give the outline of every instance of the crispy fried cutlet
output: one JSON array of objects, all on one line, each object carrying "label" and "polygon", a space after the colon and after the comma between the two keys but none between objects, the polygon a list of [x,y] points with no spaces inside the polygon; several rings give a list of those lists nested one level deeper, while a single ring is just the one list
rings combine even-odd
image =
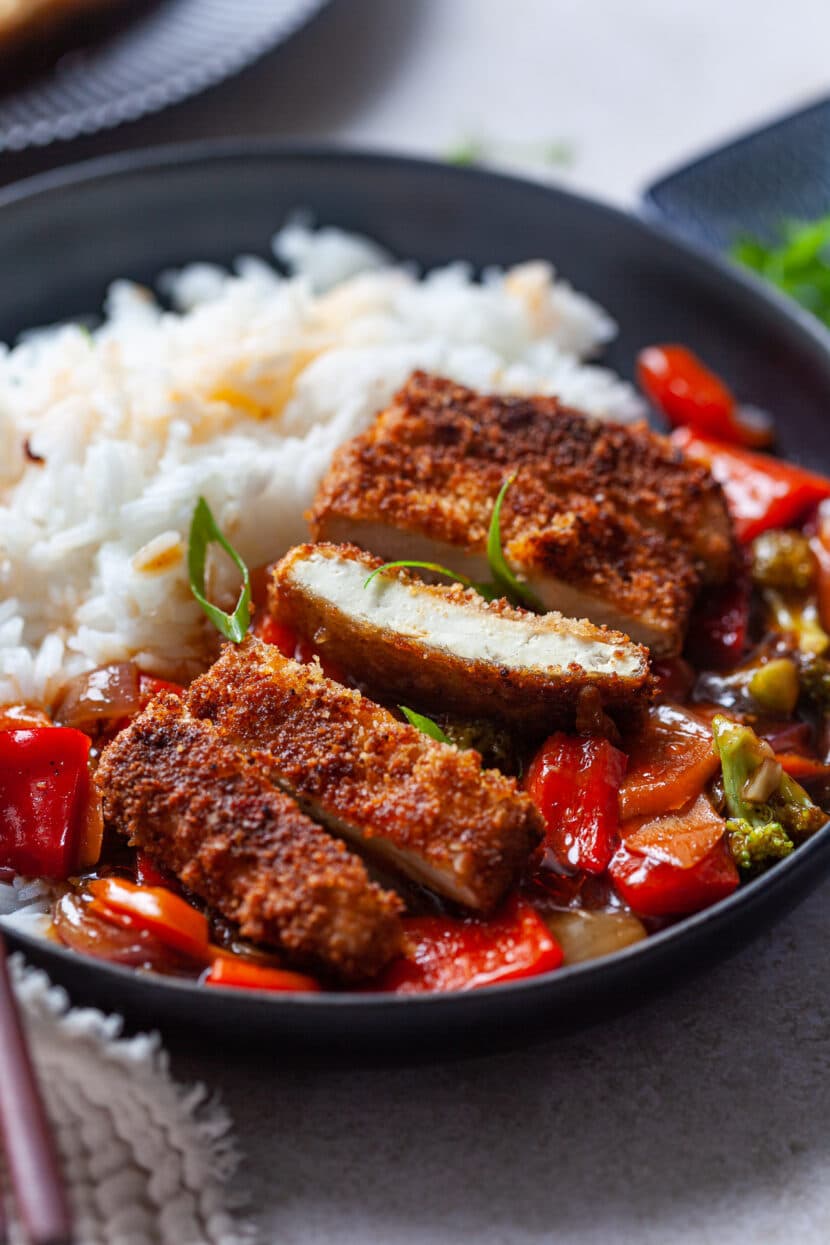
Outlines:
[{"label": "crispy fried cutlet", "polygon": [[186,700],[194,716],[211,719],[223,735],[262,764],[274,782],[295,797],[306,813],[390,866],[464,906],[481,911],[492,910],[516,880],[544,832],[539,812],[512,779],[482,767],[479,755],[432,740],[365,697],[324,677],[316,665],[302,665],[282,656],[276,648],[249,637],[240,645],[227,645],[213,667],[190,686]]},{"label": "crispy fried cutlet", "polygon": [[352,546],[302,545],[290,551],[273,571],[269,603],[273,615],[313,640],[320,652],[351,673],[383,699],[403,699],[424,708],[472,717],[497,717],[530,734],[573,724],[577,700],[586,687],[597,690],[602,707],[623,710],[644,703],[652,691],[647,651],[620,633],[552,613],[538,615],[501,601],[489,602],[473,590],[456,585],[428,585],[405,570],[384,570],[366,582],[383,561]]},{"label": "crispy fried cutlet", "polygon": [[680,650],[692,602],[702,579],[721,580],[729,573],[734,543],[721,490],[705,469],[689,464],[663,439],[646,430],[599,422],[560,406],[554,398],[483,396],[448,381],[416,373],[368,431],[339,449],[309,516],[314,539],[355,543],[389,560],[412,558],[437,561],[478,580],[489,577],[485,554],[488,528],[498,491],[509,475],[517,476],[504,501],[500,523],[505,556],[548,608],[616,627],[660,654]]},{"label": "crispy fried cutlet", "polygon": [[296,802],[272,784],[262,768],[220,736],[212,722],[194,719],[178,697],[166,694],[156,698],[104,751],[97,774],[106,822],[157,859],[208,905],[239,926],[244,937],[282,950],[293,964],[352,982],[371,977],[399,952],[402,936],[400,899],[369,881],[364,864],[298,809]]}]

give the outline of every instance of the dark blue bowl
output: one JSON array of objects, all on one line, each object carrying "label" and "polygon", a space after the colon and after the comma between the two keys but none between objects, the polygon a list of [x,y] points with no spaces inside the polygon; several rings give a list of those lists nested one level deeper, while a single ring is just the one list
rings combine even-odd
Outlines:
[{"label": "dark blue bowl", "polygon": [[643,198],[646,215],[659,219],[694,243],[718,250],[726,250],[739,236],[750,233],[769,241],[776,237],[783,222],[789,219],[813,219],[830,212],[830,97],[735,140],[665,175],[647,189]]}]

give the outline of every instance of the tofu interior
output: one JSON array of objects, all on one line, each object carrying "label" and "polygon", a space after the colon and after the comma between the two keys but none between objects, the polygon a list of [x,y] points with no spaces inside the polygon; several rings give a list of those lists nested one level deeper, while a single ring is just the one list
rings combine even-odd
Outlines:
[{"label": "tofu interior", "polygon": [[[333,543],[354,543],[391,561],[413,559],[433,561],[476,582],[491,578],[486,555],[424,536],[420,533],[365,521],[357,522],[332,516],[323,526],[318,538]],[[623,631],[635,642],[650,647],[657,656],[677,648],[671,628],[659,626],[659,622],[624,613],[616,601],[606,601],[560,579],[530,572],[514,565],[511,569],[525,576],[527,584],[547,609],[575,619],[589,619],[592,623]],[[425,579],[444,583],[448,581],[422,572]]]},{"label": "tofu interior", "polygon": [[556,614],[510,618],[446,596],[419,585],[406,583],[393,574],[380,573],[366,587],[367,569],[361,561],[316,551],[292,564],[290,575],[296,586],[311,596],[319,597],[358,624],[399,634],[472,662],[487,662],[499,667],[540,673],[570,670],[575,666],[593,673],[635,678],[643,675],[644,663],[640,652],[617,636],[605,638],[580,624],[573,625]]}]

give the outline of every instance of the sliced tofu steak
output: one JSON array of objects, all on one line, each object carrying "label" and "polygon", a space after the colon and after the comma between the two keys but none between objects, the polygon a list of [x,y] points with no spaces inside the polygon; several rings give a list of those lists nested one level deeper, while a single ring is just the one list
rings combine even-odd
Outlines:
[{"label": "sliced tofu steak", "polygon": [[295,802],[272,783],[264,769],[220,736],[212,723],[195,719],[175,695],[161,695],[105,748],[97,774],[107,824],[147,851],[208,905],[239,926],[243,936],[283,951],[292,963],[352,983],[376,975],[402,948],[401,900],[370,881],[363,863],[304,814]]},{"label": "sliced tofu steak", "polygon": [[421,707],[472,717],[497,717],[532,735],[559,725],[573,724],[578,699],[585,689],[594,689],[603,708],[626,709],[646,702],[652,692],[647,651],[620,633],[553,613],[538,615],[502,601],[489,602],[473,590],[456,585],[431,586],[404,570],[382,570],[367,582],[383,561],[352,546],[302,545],[289,552],[273,571],[270,595],[271,613],[314,641],[319,650],[386,700],[402,698]]},{"label": "sliced tofu steak", "polygon": [[282,656],[276,648],[249,637],[240,646],[228,645],[212,668],[192,684],[186,699],[192,715],[213,721],[221,735],[252,757],[274,783],[295,798],[305,813],[387,865],[445,897],[476,911],[492,911],[517,879],[544,832],[539,812],[513,779],[483,768],[478,754],[438,742],[396,719],[391,712],[324,676],[315,664],[302,665]]},{"label": "sliced tofu steak", "polygon": [[352,542],[390,561],[411,558],[438,562],[474,580],[487,580],[486,539],[495,500],[506,478],[516,477],[504,500],[501,516],[502,544],[508,562],[548,609],[616,628],[661,655],[680,651],[693,601],[702,582],[723,582],[734,561],[734,541],[722,491],[706,470],[683,459],[666,440],[646,430],[600,422],[560,406],[554,398],[483,396],[449,381],[416,373],[368,431],[339,449],[309,515],[315,541]]}]

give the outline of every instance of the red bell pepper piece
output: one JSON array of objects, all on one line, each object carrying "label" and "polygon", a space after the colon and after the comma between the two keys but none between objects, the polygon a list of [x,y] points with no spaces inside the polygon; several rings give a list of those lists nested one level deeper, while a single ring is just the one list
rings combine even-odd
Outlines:
[{"label": "red bell pepper piece", "polygon": [[[138,677],[138,707],[136,713],[144,710],[157,695],[163,692],[168,692],[175,695],[181,696],[184,690],[181,684],[146,674],[141,672]],[[135,714],[111,720],[107,737],[112,738],[128,727],[132,721]]]},{"label": "red bell pepper piece", "polygon": [[722,380],[713,372],[688,348],[678,345],[655,345],[642,350],[637,358],[637,375],[641,387],[656,408],[661,411],[673,426],[687,426],[695,432],[740,445],[759,448],[770,445],[774,438],[771,420],[758,414],[756,419],[744,418],[731,392]]},{"label": "red bell pepper piece", "polygon": [[626,756],[605,739],[592,737],[577,737],[555,732],[543,743],[530,765],[526,781],[527,790],[542,813],[547,828],[547,843],[564,864],[593,873],[602,873],[608,865],[617,843],[619,822],[618,798],[626,767]]},{"label": "red bell pepper piece", "polygon": [[723,487],[739,539],[748,543],[767,529],[793,526],[823,499],[830,497],[830,479],[779,459],[756,453],[696,434],[688,428],[678,428],[672,435],[672,442],[689,457],[705,464]]},{"label": "red bell pepper piece", "polygon": [[155,696],[162,692],[166,692],[176,695],[181,696],[184,690],[181,684],[142,673],[139,676],[139,698],[141,710],[145,708]]},{"label": "red bell pepper piece", "polygon": [[263,642],[275,645],[284,656],[304,664],[311,662],[317,656],[325,676],[341,683],[346,681],[342,671],[336,665],[320,654],[308,640],[300,636],[289,626],[275,619],[270,614],[266,614],[254,624],[254,632]]},{"label": "red bell pepper piece", "polygon": [[140,886],[118,876],[91,880],[88,888],[93,897],[89,909],[97,915],[126,928],[146,929],[167,945],[200,962],[208,962],[211,958],[208,948],[208,923],[206,917],[185,900],[164,887]]},{"label": "red bell pepper piece", "polygon": [[474,918],[458,919],[440,916],[404,918],[406,953],[386,970],[379,984],[379,989],[405,994],[433,991],[461,991],[533,976],[558,968],[562,964],[563,952],[532,905],[514,898],[495,916],[488,920]]},{"label": "red bell pepper piece", "polygon": [[683,915],[702,909],[731,893],[739,884],[739,875],[725,836],[725,822],[715,811],[706,796],[701,794],[677,811],[649,819],[638,818],[624,823],[621,830],[623,841],[607,870],[619,894],[634,911],[645,916]]},{"label": "red bell pepper piece", "polygon": [[686,650],[693,664],[700,669],[720,671],[730,670],[739,663],[747,648],[751,598],[751,591],[747,578],[742,575],[732,583],[710,588],[702,594],[695,606],[690,619],[686,645]]},{"label": "red bell pepper piece", "polygon": [[209,972],[204,979],[205,985],[284,992],[319,992],[321,988],[318,982],[311,977],[298,973],[281,969],[259,965],[243,959],[219,956],[213,962]]},{"label": "red bell pepper piece", "polygon": [[174,889],[175,883],[171,886],[171,878],[159,868],[155,864],[145,851],[139,850],[136,854],[135,867],[136,881],[138,885]]},{"label": "red bell pepper piece", "polygon": [[254,626],[254,633],[265,643],[276,646],[283,656],[294,659],[298,644],[298,637],[293,628],[278,621],[268,612],[257,616]]},{"label": "red bell pepper piece", "polygon": [[65,879],[78,869],[90,809],[91,781],[88,764],[90,738],[82,732],[71,728],[46,727],[26,730],[8,730],[0,732],[0,866],[12,868],[18,874]]},{"label": "red bell pepper piece", "polygon": [[695,866],[688,869],[631,851],[625,844],[620,846],[609,867],[609,874],[623,900],[640,916],[656,916],[687,915],[708,907],[731,894],[739,884],[738,871],[728,846],[724,840]]},{"label": "red bell pepper piece", "polygon": [[675,426],[687,425],[702,433],[716,436],[724,434],[732,419],[735,403],[732,393],[716,374],[709,370],[692,351],[682,345],[654,345],[641,350],[637,358],[637,376],[640,386],[656,408]]}]

